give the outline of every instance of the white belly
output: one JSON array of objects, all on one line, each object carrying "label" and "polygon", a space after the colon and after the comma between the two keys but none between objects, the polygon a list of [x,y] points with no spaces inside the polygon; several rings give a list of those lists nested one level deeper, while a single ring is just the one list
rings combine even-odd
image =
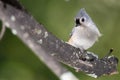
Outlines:
[{"label": "white belly", "polygon": [[99,36],[97,36],[99,35],[89,30],[83,29],[85,28],[80,28],[79,30],[77,29],[73,34],[71,37],[71,38],[68,43],[72,45],[77,48],[82,48],[86,50],[87,49],[91,47],[92,47],[93,44],[97,41]]},{"label": "white belly", "polygon": [[92,41],[89,39],[80,39],[76,38],[76,40],[74,37],[73,44],[72,45],[78,48],[88,49],[89,48],[94,44],[96,40],[92,40]]}]

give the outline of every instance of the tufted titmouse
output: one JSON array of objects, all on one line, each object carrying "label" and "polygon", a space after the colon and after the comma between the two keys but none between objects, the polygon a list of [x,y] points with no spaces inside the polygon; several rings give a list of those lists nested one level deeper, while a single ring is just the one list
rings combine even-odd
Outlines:
[{"label": "tufted titmouse", "polygon": [[89,16],[86,12],[84,8],[82,8],[79,12],[75,18],[75,26],[72,30],[70,38],[68,42],[68,44],[69,44],[77,48],[86,50],[91,47],[92,47],[92,46],[98,39],[101,35],[101,34],[98,29],[97,27]]}]

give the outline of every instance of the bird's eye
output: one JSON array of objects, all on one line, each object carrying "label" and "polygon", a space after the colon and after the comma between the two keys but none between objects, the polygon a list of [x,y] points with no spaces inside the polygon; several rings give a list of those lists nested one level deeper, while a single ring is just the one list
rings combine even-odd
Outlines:
[{"label": "bird's eye", "polygon": [[84,23],[86,19],[84,18],[86,17],[82,17],[80,20],[81,23]]}]

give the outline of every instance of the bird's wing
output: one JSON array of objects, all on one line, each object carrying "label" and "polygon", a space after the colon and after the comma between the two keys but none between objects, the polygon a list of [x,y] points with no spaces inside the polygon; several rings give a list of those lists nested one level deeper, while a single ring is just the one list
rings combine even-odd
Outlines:
[{"label": "bird's wing", "polygon": [[70,38],[72,36],[75,30],[75,28],[73,28],[70,34]]}]

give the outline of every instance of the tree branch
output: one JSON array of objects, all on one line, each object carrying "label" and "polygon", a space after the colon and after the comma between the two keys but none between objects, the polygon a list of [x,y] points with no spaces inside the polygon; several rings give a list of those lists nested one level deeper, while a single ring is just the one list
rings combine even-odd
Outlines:
[{"label": "tree branch", "polygon": [[[104,74],[112,74],[116,72],[117,72],[117,70],[116,68],[118,63],[118,59],[114,56],[111,56],[105,57],[101,59],[97,58],[93,53],[86,51],[82,51],[72,46],[57,38],[45,29],[42,24],[40,24],[26,11],[23,7],[21,8],[16,7],[16,5],[9,4],[3,0],[1,0],[0,3],[0,18],[6,26],[8,26],[16,36],[17,36],[32,50],[44,63],[48,63],[46,64],[52,71],[53,69],[54,73],[58,76],[61,76],[65,71],[66,73],[66,69],[62,69],[64,68],[57,62],[58,61],[63,63],[70,66],[78,71],[82,71],[94,77],[98,77]],[[59,65],[60,71],[56,71],[54,70],[58,67],[57,65]],[[53,68],[52,64],[57,64]],[[48,55],[49,57],[49,58],[47,57]],[[49,63],[47,62],[50,61]],[[56,61],[54,60],[58,60]],[[51,57],[52,56],[54,57]]]}]

